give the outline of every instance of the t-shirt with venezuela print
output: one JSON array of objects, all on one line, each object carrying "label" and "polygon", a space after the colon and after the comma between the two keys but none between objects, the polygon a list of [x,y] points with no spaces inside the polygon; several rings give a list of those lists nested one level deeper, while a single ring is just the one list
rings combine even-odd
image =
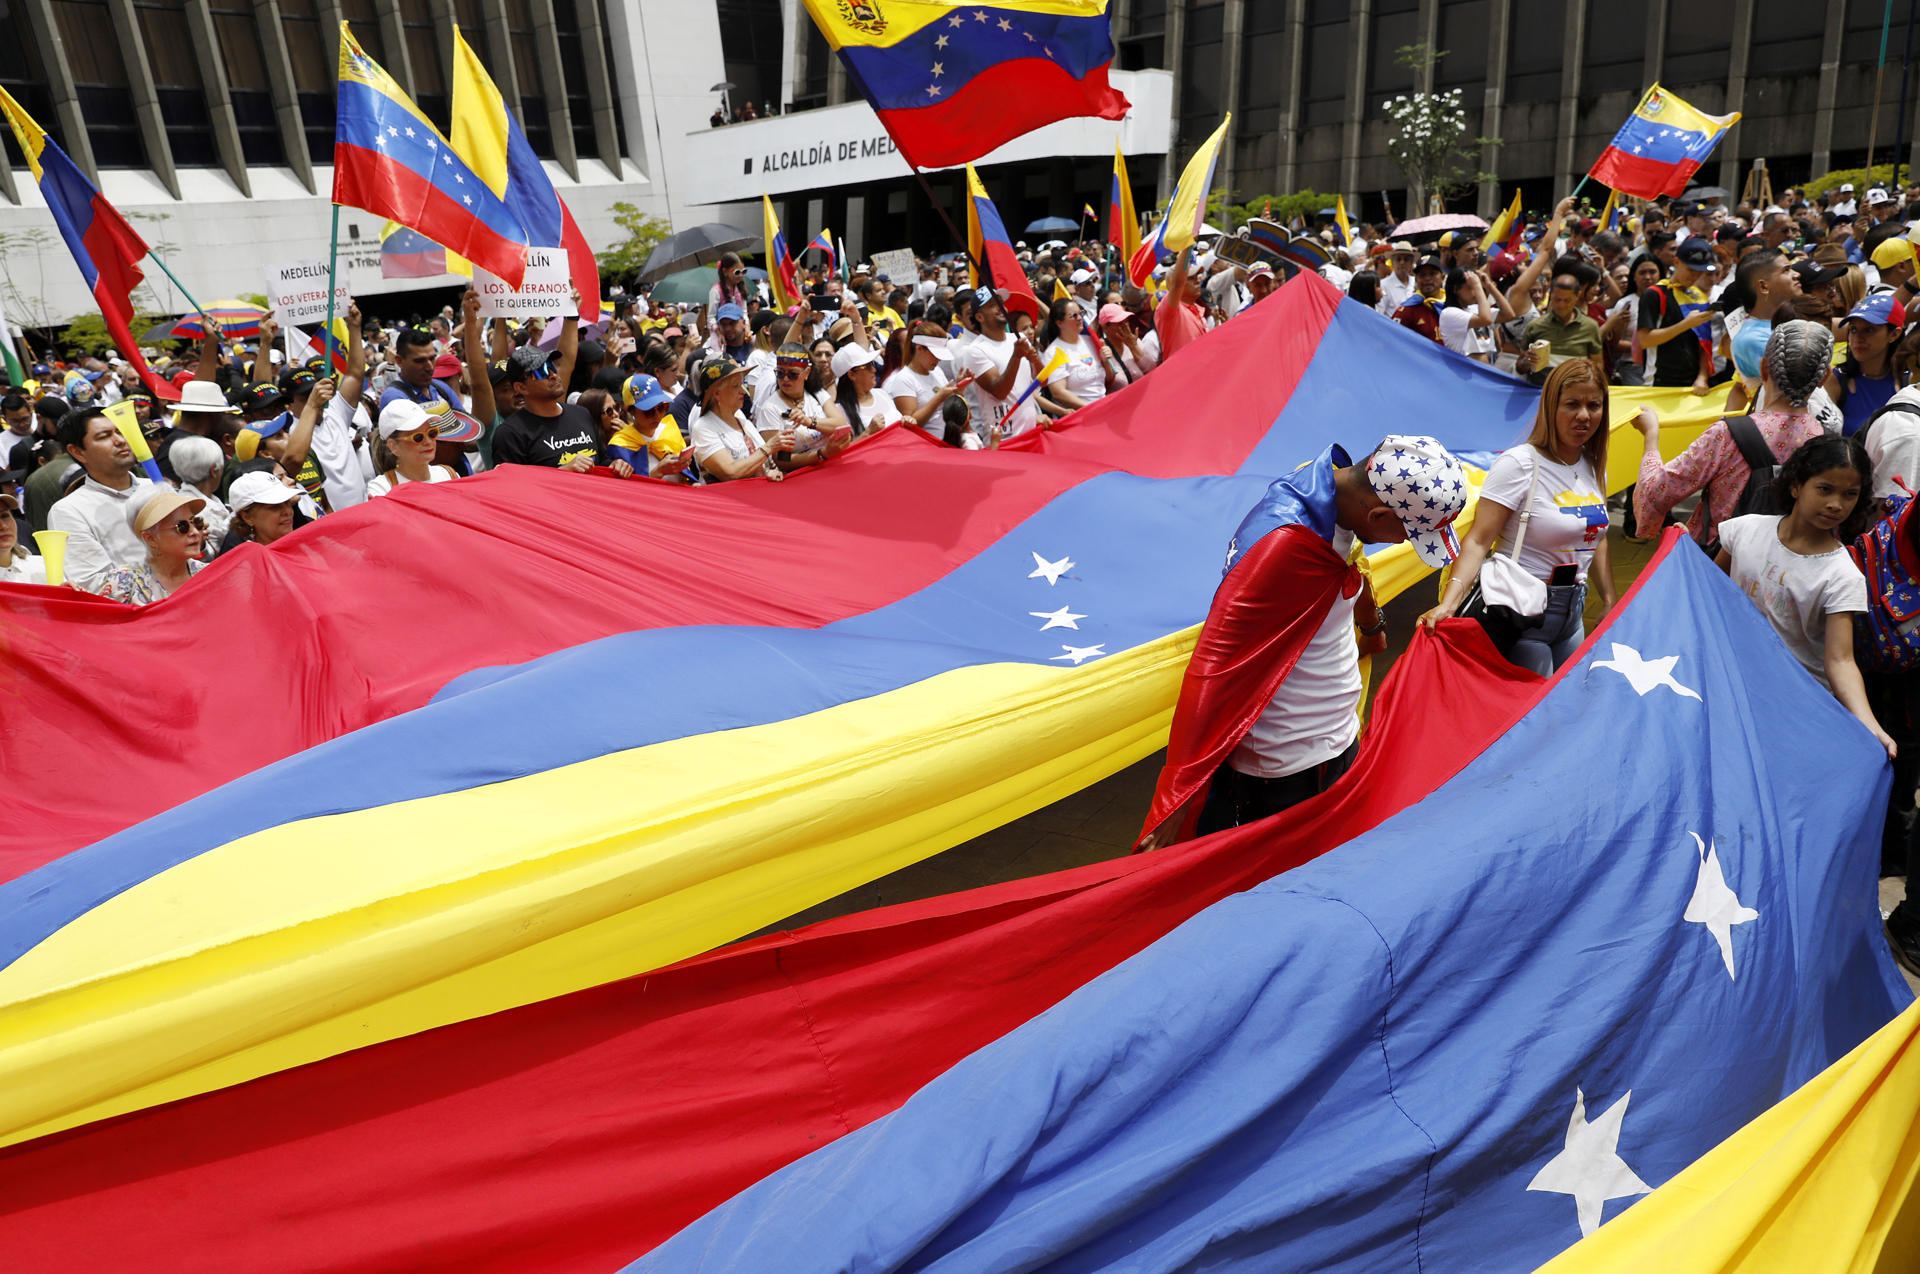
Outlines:
[{"label": "t-shirt with venezuela print", "polygon": [[1586,456],[1567,466],[1524,443],[1498,455],[1480,492],[1481,499],[1500,505],[1511,512],[1495,551],[1507,554],[1522,520],[1518,515],[1532,490],[1531,516],[1518,560],[1522,568],[1537,578],[1548,580],[1557,566],[1575,565],[1579,582],[1584,582],[1597,544],[1606,534],[1609,520],[1601,484]]},{"label": "t-shirt with venezuela print", "polygon": [[585,455],[598,464],[607,463],[594,422],[587,411],[574,404],[560,404],[559,414],[551,416],[538,415],[525,408],[508,415],[495,432],[493,439],[494,464],[524,464],[555,468],[562,467],[576,456]]}]

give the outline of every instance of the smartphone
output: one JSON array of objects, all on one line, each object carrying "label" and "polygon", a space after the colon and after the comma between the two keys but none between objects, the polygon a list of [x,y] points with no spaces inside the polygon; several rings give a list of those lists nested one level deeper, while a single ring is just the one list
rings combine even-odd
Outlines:
[{"label": "smartphone", "polygon": [[829,443],[837,443],[845,441],[851,438],[853,432],[851,426],[844,425],[835,429],[829,437]]}]

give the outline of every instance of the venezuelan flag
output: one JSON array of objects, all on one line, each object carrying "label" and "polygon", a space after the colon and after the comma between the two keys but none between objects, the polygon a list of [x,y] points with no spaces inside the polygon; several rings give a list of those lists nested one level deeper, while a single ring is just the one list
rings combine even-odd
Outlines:
[{"label": "venezuelan flag", "polygon": [[802,249],[802,255],[811,250],[817,250],[823,253],[826,259],[826,269],[829,274],[835,272],[835,251],[832,236],[828,230],[824,229]]},{"label": "venezuelan flag", "polygon": [[430,278],[453,274],[472,277],[472,264],[424,236],[393,221],[386,221],[383,226],[380,246],[382,278]]},{"label": "venezuelan flag", "polygon": [[1521,192],[1516,188],[1512,201],[1489,228],[1481,243],[1481,252],[1490,254],[1499,246],[1504,245],[1521,219]]},{"label": "venezuelan flag", "polygon": [[528,230],[530,246],[565,248],[570,276],[580,298],[580,318],[583,323],[595,323],[601,290],[596,257],[493,82],[456,24],[453,29],[454,69],[451,100],[451,143],[455,152]]},{"label": "venezuelan flag", "polygon": [[[1009,292],[1006,304],[1009,311],[1022,310],[1039,320],[1043,310],[1033,293],[1002,221],[977,172],[970,163],[966,167],[968,186],[968,248],[970,260],[970,276],[973,286],[989,285]],[[981,278],[982,266],[990,277],[990,284]]]},{"label": "venezuelan flag", "polygon": [[1718,116],[1706,114],[1656,83],[1650,88],[1587,175],[1621,193],[1645,199],[1682,194],[1693,177],[1728,128],[1740,120],[1741,112]]},{"label": "venezuelan flag", "polygon": [[1116,249],[1120,263],[1129,262],[1140,247],[1140,228],[1134,205],[1132,190],[1120,144],[1116,140],[1114,168],[1110,189],[1107,241]]},{"label": "venezuelan flag", "polygon": [[[519,197],[510,208],[495,187],[469,167],[384,70],[363,52],[343,21],[341,27],[333,202],[366,210],[414,230],[516,286],[524,276],[527,247],[537,240],[521,216],[528,201]],[[559,238],[559,218],[541,228]]]},{"label": "venezuelan flag", "polygon": [[967,6],[931,0],[806,0],[809,13],[908,161],[915,168],[948,167],[976,159],[1012,139],[1059,119],[1081,116],[1122,119],[1131,105],[1107,80],[1114,52],[1106,0],[1011,0]]},{"label": "venezuelan flag", "polygon": [[130,294],[145,280],[138,263],[150,249],[115,207],[98,192],[66,154],[5,90],[0,88],[0,104],[55,223],[100,310],[106,330],[123,357],[134,366],[149,390],[160,400],[178,400],[179,390],[149,369],[130,328],[134,310]]},{"label": "venezuelan flag", "polygon": [[801,290],[798,284],[796,266],[769,197],[763,193],[763,236],[769,285],[776,310],[784,314],[798,303]]}]

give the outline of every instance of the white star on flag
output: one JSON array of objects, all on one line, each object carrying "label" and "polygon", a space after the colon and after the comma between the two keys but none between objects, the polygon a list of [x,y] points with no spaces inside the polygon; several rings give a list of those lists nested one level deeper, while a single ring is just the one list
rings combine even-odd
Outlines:
[{"label": "white star on flag", "polygon": [[1647,660],[1633,647],[1611,642],[1612,659],[1594,661],[1593,668],[1604,668],[1617,672],[1627,680],[1638,695],[1643,697],[1656,687],[1664,686],[1680,696],[1700,701],[1701,697],[1698,692],[1679,683],[1673,676],[1673,669],[1678,659],[1677,655]]},{"label": "white star on flag", "polygon": [[936,37],[936,49],[943,49],[947,47],[949,42],[948,38],[943,34]]},{"label": "white star on flag", "polygon": [[469,206],[471,206],[473,202],[472,196],[463,196],[464,203]]},{"label": "white star on flag", "polygon": [[392,126],[387,127],[387,133],[391,136],[397,137],[399,135],[397,127]]},{"label": "white star on flag", "polygon": [[1696,833],[1688,832],[1696,842],[1700,865],[1694,891],[1683,915],[1683,921],[1702,924],[1716,941],[1730,978],[1736,977],[1731,941],[1731,927],[1759,919],[1758,911],[1743,905],[1736,894],[1726,883],[1722,866],[1717,856],[1717,844],[1711,848]]},{"label": "white star on flag", "polygon": [[932,74],[936,77],[943,75],[943,63],[935,62],[932,66]]},{"label": "white star on flag", "polygon": [[377,144],[383,147],[387,145],[387,139],[385,135],[376,133],[375,138],[376,144]]},{"label": "white star on flag", "polygon": [[1053,612],[1027,612],[1033,617],[1043,619],[1047,621],[1039,631],[1043,632],[1058,627],[1078,630],[1077,620],[1086,616],[1082,614],[1072,614],[1068,608],[1064,606]]},{"label": "white star on flag", "polygon": [[406,130],[406,135],[410,138],[417,136],[415,129],[409,126]]},{"label": "white star on flag", "polygon": [[962,16],[956,13],[949,18],[949,26],[956,28],[962,26]]},{"label": "white star on flag", "polygon": [[988,16],[984,10],[976,10],[974,15],[976,21],[983,23],[987,21]]},{"label": "white star on flag", "polygon": [[1036,552],[1030,551],[1037,567],[1027,578],[1045,578],[1050,586],[1057,584],[1059,577],[1074,566],[1074,562],[1066,556],[1052,563]]},{"label": "white star on flag", "polygon": [[1576,1100],[1563,1150],[1537,1173],[1527,1190],[1571,1195],[1576,1202],[1577,1218],[1583,1237],[1592,1234],[1600,1225],[1605,1201],[1648,1193],[1652,1191],[1616,1153],[1631,1090],[1590,1125],[1585,1118],[1584,1093],[1576,1088]]},{"label": "white star on flag", "polygon": [[943,90],[937,85],[930,85],[927,90],[930,97],[937,96]]},{"label": "white star on flag", "polygon": [[1004,18],[998,19],[998,28],[1003,31],[1012,31],[1012,24]]},{"label": "white star on flag", "polygon": [[1052,657],[1053,660],[1071,660],[1075,667],[1087,659],[1105,655],[1104,643],[1086,647],[1063,645],[1063,653]]}]

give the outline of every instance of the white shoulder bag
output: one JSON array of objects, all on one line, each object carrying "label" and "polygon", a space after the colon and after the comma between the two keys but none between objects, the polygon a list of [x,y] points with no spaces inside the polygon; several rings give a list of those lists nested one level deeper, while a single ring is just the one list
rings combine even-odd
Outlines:
[{"label": "white shoulder bag", "polygon": [[1508,555],[1492,554],[1483,561],[1477,583],[1488,610],[1499,607],[1509,611],[1522,627],[1532,627],[1543,619],[1547,600],[1547,584],[1522,567],[1517,560],[1523,547],[1531,514],[1532,499],[1537,482],[1540,459],[1535,449],[1526,497],[1518,513],[1519,523]]}]

